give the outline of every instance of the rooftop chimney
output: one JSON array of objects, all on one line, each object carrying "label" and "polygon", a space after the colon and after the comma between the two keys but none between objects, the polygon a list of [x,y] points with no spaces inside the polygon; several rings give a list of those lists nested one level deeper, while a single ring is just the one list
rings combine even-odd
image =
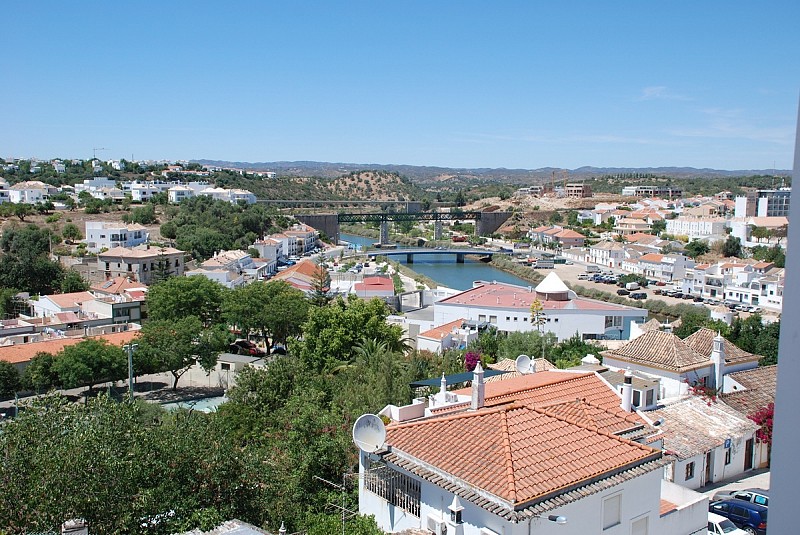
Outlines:
[{"label": "rooftop chimney", "polygon": [[710,359],[712,361],[714,372],[714,388],[715,388],[721,391],[723,385],[725,370],[725,358],[724,339],[718,331],[718,335],[714,337]]},{"label": "rooftop chimney", "polygon": [[476,410],[482,408],[484,405],[485,392],[484,375],[484,371],[479,360],[473,372],[472,389],[471,409]]},{"label": "rooftop chimney", "polygon": [[621,408],[626,412],[632,412],[632,404],[633,394],[632,381],[633,375],[629,367],[624,374],[624,382],[622,388],[622,395]]}]

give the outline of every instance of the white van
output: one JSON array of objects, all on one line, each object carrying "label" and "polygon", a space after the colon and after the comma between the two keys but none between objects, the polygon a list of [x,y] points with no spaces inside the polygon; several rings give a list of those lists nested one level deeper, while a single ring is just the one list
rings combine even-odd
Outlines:
[{"label": "white van", "polygon": [[629,290],[630,291],[638,290],[640,289],[640,285],[636,282],[630,282],[625,285],[625,289]]},{"label": "white van", "polygon": [[587,265],[585,272],[588,273],[599,273],[600,271],[600,267],[596,265]]}]

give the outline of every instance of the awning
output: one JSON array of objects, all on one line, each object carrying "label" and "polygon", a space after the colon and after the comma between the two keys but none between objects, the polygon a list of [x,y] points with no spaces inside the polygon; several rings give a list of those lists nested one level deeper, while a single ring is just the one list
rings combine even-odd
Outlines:
[{"label": "awning", "polygon": [[[474,376],[473,372],[465,372],[461,373],[444,376],[448,385],[467,382],[472,380]],[[438,387],[441,383],[441,377],[434,378],[417,381],[410,384],[411,388],[419,388],[429,386]],[[486,369],[484,371],[484,378],[495,376],[507,373],[506,371]]]}]

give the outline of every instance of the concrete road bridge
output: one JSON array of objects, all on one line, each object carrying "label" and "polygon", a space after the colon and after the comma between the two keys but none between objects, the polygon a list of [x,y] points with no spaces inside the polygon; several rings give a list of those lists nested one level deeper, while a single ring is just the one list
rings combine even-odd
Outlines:
[{"label": "concrete road bridge", "polygon": [[295,214],[296,219],[323,232],[337,244],[340,236],[339,223],[378,222],[381,230],[379,244],[389,244],[389,222],[414,221],[434,221],[434,239],[441,239],[443,221],[451,221],[474,220],[476,224],[476,235],[481,236],[488,236],[495,232],[510,216],[510,212],[493,211],[489,212],[471,211],[463,212],[379,212],[357,213],[321,214]]},{"label": "concrete road bridge", "polygon": [[406,256],[407,263],[412,264],[414,255],[439,255],[443,254],[448,255],[456,255],[456,263],[464,263],[464,259],[466,255],[473,255],[480,256],[482,260],[490,260],[495,252],[477,248],[450,248],[444,249],[422,248],[409,248],[387,249],[382,248],[358,253],[347,256],[352,257],[397,256]]}]

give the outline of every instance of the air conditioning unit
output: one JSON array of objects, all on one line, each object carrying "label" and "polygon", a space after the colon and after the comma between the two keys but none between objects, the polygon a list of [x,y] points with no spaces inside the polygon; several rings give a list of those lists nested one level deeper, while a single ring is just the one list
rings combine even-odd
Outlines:
[{"label": "air conditioning unit", "polygon": [[443,519],[438,518],[431,516],[427,516],[427,529],[435,535],[447,535],[448,531],[447,526]]}]

